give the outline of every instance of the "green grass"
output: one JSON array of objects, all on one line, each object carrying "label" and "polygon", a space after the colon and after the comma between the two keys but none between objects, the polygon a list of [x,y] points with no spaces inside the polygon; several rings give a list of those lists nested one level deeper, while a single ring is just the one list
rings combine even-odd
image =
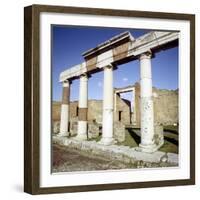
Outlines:
[{"label": "green grass", "polygon": [[[178,145],[170,141],[166,140],[165,139],[164,144],[159,150],[164,152],[177,153],[178,153]],[[132,136],[130,132],[127,130],[126,129],[126,134],[125,141],[117,144],[121,145],[128,146],[132,148],[138,146],[138,144]],[[176,141],[177,137],[178,131],[177,132],[178,128],[173,126],[171,127],[167,127],[167,129],[165,129],[171,133],[168,133],[168,137],[171,139],[175,139]],[[137,130],[133,130],[133,132],[135,131]]]},{"label": "green grass", "polygon": [[[178,135],[178,127],[171,126],[167,126],[163,128],[165,129],[164,130],[168,132],[167,134],[165,131],[165,139],[164,144],[159,150],[164,152],[177,153],[178,153],[178,145],[173,142],[174,139],[176,141],[178,138],[177,133]],[[138,129],[134,129],[128,130],[126,129],[125,141],[123,142],[118,142],[117,145],[121,145],[128,146],[131,148],[136,147],[139,145],[139,142],[135,140],[133,136]],[[89,141],[94,141],[99,142],[102,137],[101,135],[94,139],[89,139]],[[138,137],[137,135],[137,139],[138,141]],[[168,137],[168,141],[167,139]]]},{"label": "green grass", "polygon": [[94,141],[99,142],[101,140],[102,136],[101,135],[97,136],[99,137],[93,138],[88,139],[88,141]]},{"label": "green grass", "polygon": [[116,143],[119,145],[122,145],[131,147],[131,148],[135,147],[139,146],[138,145],[131,135],[127,129],[126,130],[125,141],[120,143]]},{"label": "green grass", "polygon": [[164,131],[168,131],[173,133],[178,134],[178,128],[180,127],[176,126],[168,125],[170,126],[164,126]]},{"label": "green grass", "polygon": [[165,140],[164,143],[164,144],[159,150],[164,152],[177,153],[178,153],[178,146]]}]

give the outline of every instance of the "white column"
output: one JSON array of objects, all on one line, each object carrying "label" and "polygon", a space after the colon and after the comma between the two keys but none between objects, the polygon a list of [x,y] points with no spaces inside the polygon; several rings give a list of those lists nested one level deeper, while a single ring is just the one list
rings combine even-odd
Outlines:
[{"label": "white column", "polygon": [[70,99],[69,101],[70,89],[70,82],[67,80],[63,82],[63,91],[61,110],[60,127],[60,131],[59,136],[69,136],[69,105]]},{"label": "white column", "polygon": [[88,99],[88,76],[85,74],[84,74],[80,76],[80,80],[79,97],[79,104],[78,119],[79,117],[78,126],[78,132],[76,138],[76,139],[81,140],[87,140],[87,117]]},{"label": "white column", "polygon": [[104,67],[104,77],[103,96],[103,110],[102,129],[102,138],[100,141],[101,144],[108,145],[114,143],[113,134],[113,94],[113,69],[112,65],[111,65]]},{"label": "white column", "polygon": [[151,61],[151,54],[152,53],[148,52],[146,53],[141,55],[140,58],[140,87],[141,85],[140,91],[141,103],[140,101],[141,108],[140,106],[141,116],[141,142],[139,146],[141,151],[150,153],[156,151],[156,146],[154,142],[154,113],[153,109],[152,90],[152,82]]},{"label": "white column", "polygon": [[131,122],[132,124],[136,124],[136,110],[135,97],[135,87],[133,90],[132,96],[133,94],[132,101],[132,115]]}]

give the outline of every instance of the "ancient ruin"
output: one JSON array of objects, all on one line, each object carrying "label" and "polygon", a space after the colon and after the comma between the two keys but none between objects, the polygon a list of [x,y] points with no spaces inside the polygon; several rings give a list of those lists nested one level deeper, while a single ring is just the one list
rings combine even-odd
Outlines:
[{"label": "ancient ruin", "polygon": [[[125,32],[110,39],[94,48],[87,51],[82,54],[85,60],[85,62],[72,67],[64,71],[60,74],[60,81],[63,86],[63,94],[62,99],[61,112],[55,113],[53,117],[60,119],[59,131],[57,126],[58,137],[68,136],[71,142],[70,138],[73,138],[73,143],[77,144],[76,141],[83,141],[83,144],[91,146],[85,141],[101,136],[98,145],[109,146],[115,144],[116,140],[120,142],[124,141],[125,135],[125,129],[127,126],[140,128],[140,144],[135,150],[139,152],[152,153],[157,151],[163,144],[163,125],[178,125],[178,91],[173,91],[161,90],[152,87],[151,58],[155,56],[157,52],[173,47],[178,45],[178,32],[153,31],[135,39],[129,32]],[[136,60],[137,58],[140,62],[140,72],[139,83],[123,88],[113,88],[113,70],[117,70],[122,64]],[[88,101],[88,80],[91,75],[100,71],[104,71],[103,88],[103,101],[93,100]],[[70,102],[70,86],[75,79],[80,79],[79,102]],[[119,94],[132,91],[133,97],[132,102],[126,100],[121,98]],[[168,99],[171,103],[166,107]]]}]

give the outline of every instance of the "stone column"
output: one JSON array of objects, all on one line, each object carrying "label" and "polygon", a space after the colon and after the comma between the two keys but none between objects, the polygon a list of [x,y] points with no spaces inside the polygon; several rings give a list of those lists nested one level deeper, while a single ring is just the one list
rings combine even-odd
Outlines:
[{"label": "stone column", "polygon": [[135,125],[136,123],[136,109],[135,96],[135,87],[133,90],[132,96],[133,94],[132,101],[132,110],[131,123]]},{"label": "stone column", "polygon": [[157,150],[156,147],[154,140],[154,112],[153,108],[152,91],[152,82],[151,61],[151,54],[150,52],[146,52],[140,56],[140,98],[141,96],[140,102],[140,106],[141,118],[140,116],[141,124],[141,142],[139,146],[139,149],[144,152],[149,152],[149,153],[153,152]]},{"label": "stone column", "polygon": [[108,145],[114,143],[113,134],[113,94],[113,69],[112,65],[111,65],[104,67],[104,77],[103,96],[103,110],[102,129],[102,138],[100,141],[101,144]]},{"label": "stone column", "polygon": [[70,96],[70,82],[67,80],[63,82],[63,88],[62,101],[61,110],[60,127],[60,131],[59,135],[62,136],[69,136],[69,112]]},{"label": "stone column", "polygon": [[88,101],[88,76],[85,74],[84,74],[80,76],[80,80],[79,97],[79,102],[78,119],[78,132],[76,138],[76,139],[81,140],[87,140],[87,119]]}]

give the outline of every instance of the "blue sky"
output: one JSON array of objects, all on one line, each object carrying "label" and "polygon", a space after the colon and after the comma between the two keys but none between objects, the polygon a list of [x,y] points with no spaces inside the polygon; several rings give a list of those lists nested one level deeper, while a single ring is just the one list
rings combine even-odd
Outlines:
[{"label": "blue sky", "polygon": [[[136,38],[150,31],[150,30],[125,29],[115,28],[89,27],[67,26],[57,26],[53,25],[52,28],[52,95],[54,101],[60,101],[62,94],[62,85],[59,81],[59,74],[63,71],[71,67],[84,61],[83,57],[81,56],[83,52],[87,51],[88,49],[96,47],[99,44],[122,32],[127,31],[131,32],[134,38]],[[159,52],[155,56],[152,60],[152,68],[153,86],[162,89],[173,89],[173,90],[178,88],[178,47],[167,50]],[[117,70],[114,71],[114,87],[122,87],[133,84],[139,81],[140,76],[139,71],[139,61],[135,60],[123,65],[120,65]],[[93,74],[88,83],[88,99],[102,99],[103,89],[103,72],[98,72],[100,73]],[[71,89],[71,93],[70,100],[78,100],[79,94],[79,80],[72,81]],[[122,95],[125,98],[130,99],[132,95],[131,93],[126,93]]]}]

